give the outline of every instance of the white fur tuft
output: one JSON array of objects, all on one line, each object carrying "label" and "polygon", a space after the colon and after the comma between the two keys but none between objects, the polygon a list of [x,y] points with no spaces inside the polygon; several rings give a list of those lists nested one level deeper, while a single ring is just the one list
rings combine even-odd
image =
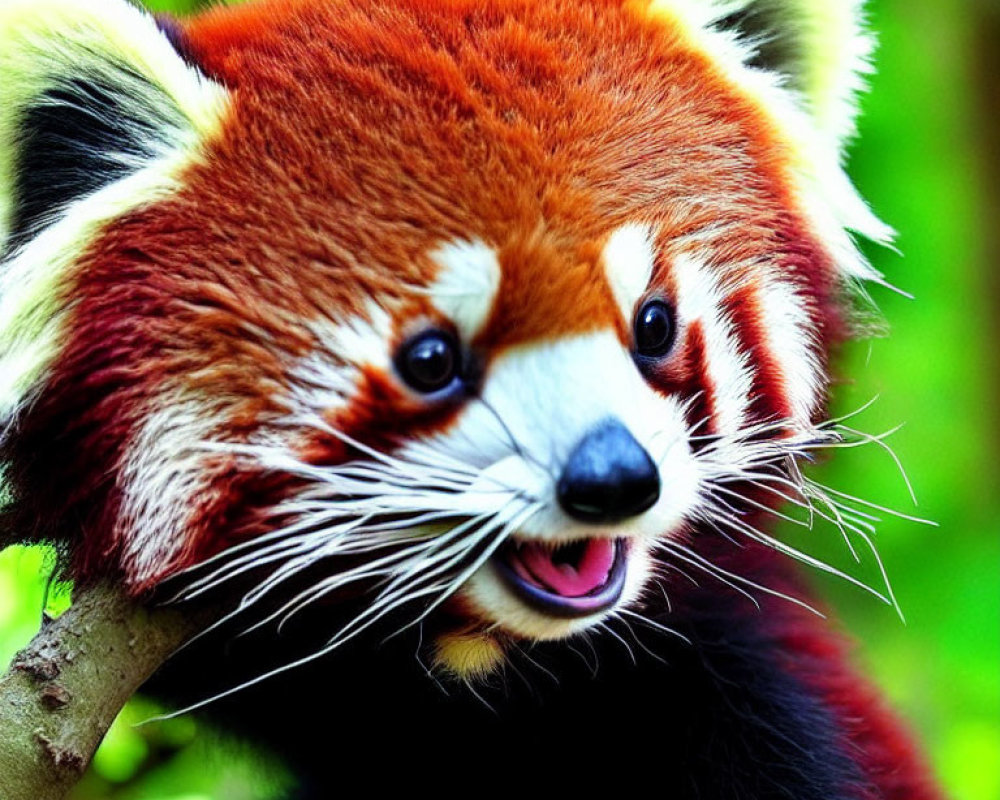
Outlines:
[{"label": "white fur tuft", "polygon": [[159,407],[149,414],[131,441],[118,479],[122,494],[121,510],[117,524],[116,537],[124,546],[123,563],[128,563],[130,580],[137,584],[163,573],[190,544],[191,522],[203,504],[211,478],[208,463],[211,456],[205,445],[224,424],[224,419],[207,400],[167,393],[161,400]]},{"label": "white fur tuft", "polygon": [[809,57],[803,95],[787,87],[787,75],[751,67],[756,43],[744,40],[731,31],[718,29],[717,25],[726,15],[747,7],[754,0],[651,0],[646,7],[649,17],[682,32],[691,46],[708,58],[731,87],[759,108],[787,150],[786,174],[796,202],[828,250],[844,280],[885,282],[856,247],[849,230],[878,243],[889,244],[895,236],[892,229],[879,220],[861,197],[841,166],[843,143],[854,129],[857,90],[863,85],[862,77],[870,68],[871,39],[861,30],[861,0],[787,0],[779,4],[786,24],[801,27]]},{"label": "white fur tuft", "polygon": [[464,342],[472,342],[489,320],[500,285],[502,273],[496,254],[493,249],[480,240],[452,242],[442,245],[431,253],[431,257],[441,268],[430,290],[432,302],[439,311],[454,322]]},{"label": "white fur tuft", "polygon": [[731,435],[743,426],[750,403],[753,384],[753,372],[747,354],[741,351],[733,322],[725,314],[722,307],[726,295],[713,270],[689,254],[681,254],[674,260],[673,273],[677,286],[678,315],[682,324],[700,323],[705,341],[705,369],[714,394],[715,424],[718,432]]},{"label": "white fur tuft", "polygon": [[648,225],[632,223],[622,226],[613,232],[605,245],[602,255],[605,271],[614,296],[624,319],[631,321],[637,303],[649,285],[655,264],[655,255],[652,231]]}]

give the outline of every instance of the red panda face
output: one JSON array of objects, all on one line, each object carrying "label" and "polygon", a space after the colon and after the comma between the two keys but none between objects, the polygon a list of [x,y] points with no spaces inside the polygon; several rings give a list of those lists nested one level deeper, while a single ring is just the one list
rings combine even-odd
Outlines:
[{"label": "red panda face", "polygon": [[[766,477],[818,436],[827,346],[839,335],[838,273],[854,255],[834,211],[821,203],[805,156],[826,141],[818,134],[803,146],[783,125],[809,122],[764,74],[705,54],[701,29],[668,4],[407,2],[277,2],[211,13],[170,31],[193,91],[213,93],[206,131],[171,174],[172,183],[97,226],[66,269],[57,358],[47,363],[11,447],[18,492],[33,496],[24,513],[82,520],[73,551],[78,575],[106,571],[109,557],[137,592],[196,567],[184,595],[194,596],[254,567],[273,566],[257,597],[323,562],[330,575],[279,612],[290,613],[349,584],[374,585],[371,604],[343,636],[405,604],[421,617],[445,607],[463,623],[440,640],[443,665],[472,672],[491,662],[503,636],[559,639],[638,602],[654,576],[658,546],[685,543],[695,530],[734,526],[732,483]],[[26,236],[14,260],[41,252],[54,226]]]}]

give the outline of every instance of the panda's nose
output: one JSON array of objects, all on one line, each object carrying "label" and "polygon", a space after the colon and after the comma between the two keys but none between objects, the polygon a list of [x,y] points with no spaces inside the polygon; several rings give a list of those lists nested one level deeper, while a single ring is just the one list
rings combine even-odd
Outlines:
[{"label": "panda's nose", "polygon": [[658,468],[649,455],[622,423],[613,418],[601,422],[587,433],[570,454],[557,485],[558,501],[566,513],[578,520],[590,523],[606,523],[620,521],[640,514],[655,504],[660,494],[660,480]]}]

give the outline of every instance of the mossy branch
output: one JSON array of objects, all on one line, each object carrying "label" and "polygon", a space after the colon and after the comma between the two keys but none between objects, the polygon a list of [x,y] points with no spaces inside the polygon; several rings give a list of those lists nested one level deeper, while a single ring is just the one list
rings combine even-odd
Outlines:
[{"label": "mossy branch", "polygon": [[100,584],[75,591],[72,605],[60,618],[47,622],[31,643],[16,656],[8,672],[0,680],[0,800],[61,800],[82,776],[101,741],[124,704],[140,686],[180,645],[208,624],[203,616],[170,609],[149,609],[131,599],[115,586]]}]

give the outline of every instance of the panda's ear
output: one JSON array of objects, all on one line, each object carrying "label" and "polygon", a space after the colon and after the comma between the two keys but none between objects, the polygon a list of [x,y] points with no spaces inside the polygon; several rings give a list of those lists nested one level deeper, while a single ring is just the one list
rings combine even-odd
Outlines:
[{"label": "panda's ear", "polygon": [[878,219],[859,194],[844,169],[844,146],[856,129],[857,99],[874,45],[863,26],[862,0],[625,0],[630,5],[702,55],[732,91],[756,108],[785,151],[783,171],[797,206],[825,246],[835,270],[847,288],[855,288],[865,281],[885,282],[857,247],[854,233],[876,243],[891,244],[895,232]]},{"label": "panda's ear", "polygon": [[864,88],[863,76],[870,71],[870,60],[874,42],[863,23],[862,0],[739,0],[727,4],[727,12],[716,22],[716,27],[733,32],[754,51],[749,65],[774,71],[783,76],[787,85],[800,94],[818,129],[842,147],[854,132],[858,92]]},{"label": "panda's ear", "polygon": [[206,78],[180,55],[155,19],[124,0],[0,0],[0,445],[20,409],[25,408],[59,353],[71,304],[73,268],[102,228],[134,209],[163,200],[181,187],[186,172],[222,128],[229,105],[227,89]]},{"label": "panda's ear", "polygon": [[208,81],[183,60],[152,17],[123,0],[1,0],[0,5],[0,255],[18,250],[75,203],[177,151],[188,150],[218,122],[223,89]]}]

